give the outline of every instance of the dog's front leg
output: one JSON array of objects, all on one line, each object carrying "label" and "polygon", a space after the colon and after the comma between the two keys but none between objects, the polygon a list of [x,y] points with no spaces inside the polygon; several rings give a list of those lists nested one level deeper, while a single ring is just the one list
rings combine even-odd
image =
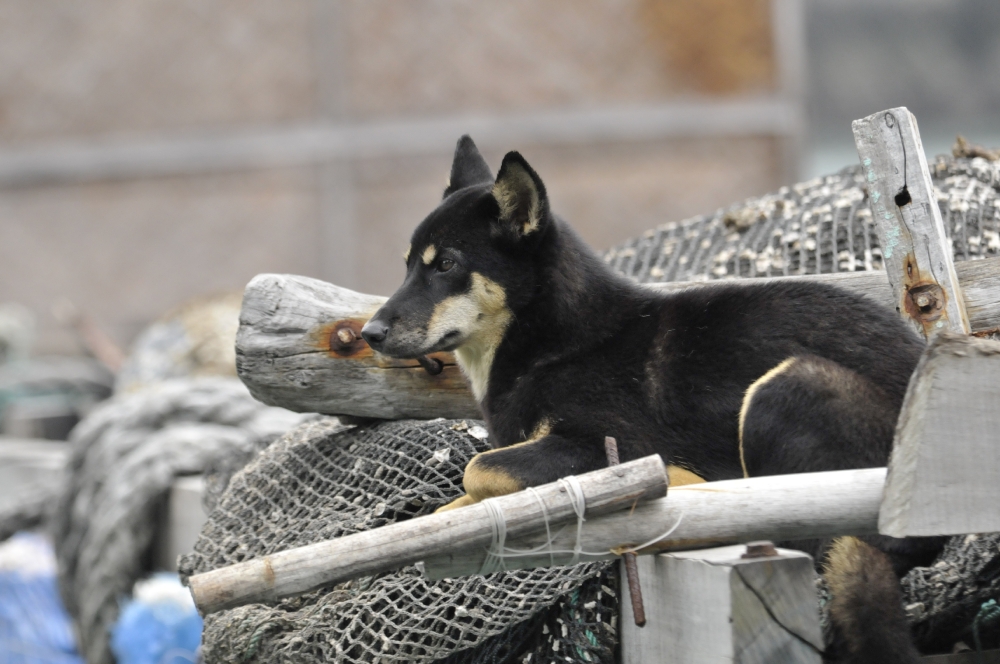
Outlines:
[{"label": "dog's front leg", "polygon": [[475,456],[466,467],[463,482],[466,494],[436,511],[444,511],[473,504],[487,498],[513,493],[529,487],[553,482],[560,478],[599,469],[607,466],[602,439],[576,439],[551,433],[536,440],[484,452]]}]

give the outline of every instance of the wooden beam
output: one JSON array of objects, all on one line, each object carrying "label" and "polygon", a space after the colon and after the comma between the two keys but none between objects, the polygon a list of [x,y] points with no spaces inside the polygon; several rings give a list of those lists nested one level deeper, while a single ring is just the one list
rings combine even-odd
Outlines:
[{"label": "wooden beam", "polygon": [[900,414],[879,521],[879,532],[896,537],[947,535],[999,531],[1000,527],[1000,457],[997,453],[1000,428],[1000,342],[943,333],[933,341],[921,360],[912,379]]},{"label": "wooden beam", "polygon": [[820,664],[823,643],[815,585],[815,573],[811,556],[797,551],[774,549],[774,554],[762,557],[743,558],[747,546],[730,546],[721,548],[664,554],[641,558],[640,567],[648,623],[641,629],[632,624],[627,587],[623,591],[621,626],[622,664],[645,664],[657,662],[676,664],[710,664],[728,662],[739,664]]},{"label": "wooden beam", "polygon": [[[589,554],[582,560],[604,560],[616,557],[611,551],[659,540],[639,551],[639,555],[767,539],[778,541],[876,533],[886,468],[866,469],[752,478],[671,487],[668,497],[639,505],[632,511],[587,519],[580,535],[581,548]],[[538,549],[536,554],[509,557],[505,562],[508,569],[532,568],[568,564],[576,542],[576,527],[553,532],[551,548],[559,553],[549,555],[544,530],[509,539],[509,548],[523,550]],[[486,558],[482,548],[454,547],[424,559],[425,575],[432,579],[465,576],[477,573]]]},{"label": "wooden beam", "polygon": [[[560,481],[464,507],[392,524],[384,527],[273,554],[191,577],[189,583],[196,605],[205,614],[250,603],[276,600],[310,591],[322,586],[399,568],[451,547],[473,547],[483,551],[497,536],[497,514],[502,515],[506,534],[513,537],[543,528],[547,518],[550,526],[576,520],[575,495],[570,493],[573,483]],[[644,500],[666,495],[668,481],[665,466],[658,455],[577,476],[575,482],[582,494],[586,516],[626,509]]]},{"label": "wooden beam", "polygon": [[896,107],[853,122],[853,129],[859,156],[866,173],[868,197],[897,311],[921,333],[928,338],[943,330],[970,333],[970,325],[954,264],[951,243],[946,234],[915,118],[905,107]]},{"label": "wooden beam", "polygon": [[[237,368],[240,376],[255,397],[265,403],[301,412],[383,418],[480,417],[479,410],[451,353],[436,354],[445,367],[442,373],[432,377],[414,361],[398,361],[371,351],[360,337],[360,328],[386,298],[361,294],[317,280],[299,276],[266,274],[255,277],[246,288],[237,339]],[[1000,327],[1000,258],[961,262],[956,267],[974,331]],[[670,291],[726,285],[749,287],[775,280],[801,280],[828,283],[865,296],[887,306],[893,306],[893,297],[885,272],[854,272],[810,276],[728,280],[724,282],[679,282],[647,285],[655,290]],[[345,345],[336,335],[346,327],[357,338]]]}]

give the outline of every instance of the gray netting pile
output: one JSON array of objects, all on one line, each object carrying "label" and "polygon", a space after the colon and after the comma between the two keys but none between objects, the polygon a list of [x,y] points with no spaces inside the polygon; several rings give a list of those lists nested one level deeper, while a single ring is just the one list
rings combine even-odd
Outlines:
[{"label": "gray netting pile", "polygon": [[[972,627],[983,607],[990,600],[1000,601],[1000,533],[961,535],[951,538],[934,564],[929,567],[912,569],[902,580],[906,611],[919,645],[928,651],[947,651],[959,639],[969,644],[973,643]],[[979,635],[994,648],[998,644],[995,617],[989,633]]]},{"label": "gray netting pile", "polygon": [[[642,282],[690,281],[739,277],[766,277],[882,269],[882,256],[868,204],[863,173],[860,166],[845,168],[836,174],[781,188],[777,193],[745,201],[742,205],[682,221],[665,224],[609,250],[605,257],[613,268]],[[957,261],[1000,255],[1000,162],[989,162],[982,158],[958,159],[940,157],[930,166],[935,191]]]},{"label": "gray netting pile", "polygon": [[[207,616],[203,640],[205,659],[212,662],[474,662],[547,661],[559,652],[575,661],[611,661],[615,628],[611,608],[617,595],[610,578],[598,578],[609,565],[597,563],[574,567],[509,572],[432,582],[425,579],[415,567],[347,583],[268,606],[257,604]],[[481,424],[447,420],[386,422],[343,431],[337,422],[325,419],[304,424],[272,445],[234,478],[206,524],[193,554],[182,558],[181,573],[188,575],[325,539],[338,537],[423,515],[461,495],[463,467],[474,454],[488,448]],[[561,601],[564,605],[557,613],[547,610]]]},{"label": "gray netting pile", "polygon": [[72,431],[72,450],[66,480],[49,519],[59,566],[59,581],[64,601],[76,624],[80,650],[89,664],[110,664],[114,661],[109,648],[109,630],[117,618],[119,598],[129,595],[135,582],[149,571],[148,557],[155,530],[158,510],[176,475],[201,473],[220,459],[237,458],[254,453],[303,420],[304,416],[281,409],[266,407],[253,399],[238,379],[200,378],[165,382],[132,395],[119,396],[101,405]]},{"label": "gray netting pile", "polygon": [[[207,617],[204,636],[205,659],[212,662],[549,662],[613,662],[616,648],[617,579],[609,562],[572,567],[519,571],[430,583],[411,568],[321,590],[272,606],[252,605]],[[213,513],[193,553],[182,561],[182,573],[193,574],[317,540],[344,535],[425,514],[461,493],[460,480],[465,463],[486,444],[468,433],[469,424],[440,421],[380,423],[337,433],[333,425],[319,420],[287,435],[234,477]],[[882,260],[859,168],[848,168],[837,174],[797,185],[714,214],[662,226],[608,251],[605,259],[617,270],[642,282],[698,280],[880,269]],[[1000,255],[1000,164],[983,159],[939,159],[932,167],[936,191],[958,261]],[[969,598],[996,596],[991,576],[958,574],[966,604],[944,597],[942,569],[993,569],[1000,552],[995,543],[982,549],[979,568],[967,564],[973,557],[965,538],[956,538],[934,568],[915,570],[907,577],[907,603],[917,630],[947,641],[980,605]]]}]

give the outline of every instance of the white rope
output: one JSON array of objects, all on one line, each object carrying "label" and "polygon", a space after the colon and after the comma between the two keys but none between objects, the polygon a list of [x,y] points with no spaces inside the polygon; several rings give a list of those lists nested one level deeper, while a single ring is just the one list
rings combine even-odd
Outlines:
[{"label": "white rope", "polygon": [[577,517],[577,526],[576,539],[573,551],[573,558],[569,564],[573,565],[579,562],[580,553],[582,552],[582,545],[581,541],[583,522],[585,521],[586,499],[578,479],[574,476],[570,476],[558,480],[559,484],[566,489],[572,507]]},{"label": "white rope", "polygon": [[[531,487],[527,489],[535,498],[541,508],[546,531],[546,541],[539,546],[529,549],[512,549],[506,547],[507,523],[502,507],[493,498],[485,499],[481,502],[486,508],[492,532],[491,543],[486,549],[486,555],[478,573],[485,575],[506,569],[505,559],[531,556],[548,553],[550,560],[550,565],[555,566],[555,554],[572,554],[572,559],[566,565],[574,565],[580,561],[580,556],[601,557],[612,555],[619,556],[624,553],[635,553],[668,537],[679,527],[683,519],[682,512],[676,522],[665,532],[644,543],[625,549],[600,551],[596,552],[584,551],[582,547],[582,530],[585,519],[586,499],[578,479],[573,475],[558,480],[559,484],[565,488],[572,508],[577,517],[575,544],[572,550],[564,549],[554,549],[552,545],[555,538],[551,532],[550,519],[545,503],[535,488]],[[558,531],[557,535],[563,532],[565,526]]]},{"label": "white rope", "polygon": [[504,559],[504,554],[506,534],[506,520],[501,507],[492,497],[481,501],[489,514],[492,533],[492,540],[490,546],[486,549],[487,554],[480,570],[480,574],[490,574],[505,568]]}]

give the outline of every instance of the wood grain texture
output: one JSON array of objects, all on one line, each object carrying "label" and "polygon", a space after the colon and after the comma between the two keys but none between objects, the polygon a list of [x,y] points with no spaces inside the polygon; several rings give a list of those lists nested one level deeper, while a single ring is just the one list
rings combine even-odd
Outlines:
[{"label": "wood grain texture", "polygon": [[823,642],[820,628],[812,558],[804,553],[780,549],[774,557],[743,559],[744,545],[712,549],[662,554],[639,559],[648,623],[641,630],[632,624],[628,599],[622,600],[621,639],[623,664],[646,664],[654,662],[677,664],[711,664],[729,662],[744,664],[790,664],[819,663]]},{"label": "wood grain texture", "polygon": [[[421,560],[429,555],[454,548],[473,547],[483,551],[492,542],[495,522],[490,509],[483,502],[465,507],[412,519],[379,528],[276,553],[190,577],[189,585],[196,604],[203,614],[256,602],[272,601],[304,593],[322,586],[395,569]],[[665,496],[667,488],[666,468],[659,456],[653,456],[577,476],[585,501],[586,515],[599,515],[610,511],[626,509],[644,500]],[[545,514],[552,526],[577,518],[565,483],[556,482],[494,499],[490,503],[502,512],[509,537],[544,528]]]},{"label": "wood grain texture", "polygon": [[[372,352],[360,338],[346,349],[335,342],[333,335],[345,325],[356,334],[385,298],[357,293],[319,280],[290,275],[261,274],[253,279],[246,288],[237,339],[237,368],[241,378],[256,398],[267,404],[304,412],[384,418],[480,417],[480,412],[451,353],[435,354],[444,364],[443,373],[431,377],[414,361],[400,361]],[[956,267],[973,330],[985,330],[1000,326],[1000,258],[961,262]],[[663,292],[716,286],[721,283],[741,287],[774,280],[804,280],[828,283],[868,297],[890,308],[896,305],[885,272],[856,272],[810,276],[697,283],[687,282],[648,285]]]},{"label": "wood grain texture", "polygon": [[[396,360],[372,351],[360,336],[361,328],[386,299],[358,293],[320,281],[300,276],[262,274],[252,279],[245,291],[236,346],[238,374],[257,400],[297,411],[390,419],[450,417],[479,417],[479,410],[451,353],[434,355],[445,364],[442,373],[432,377],[414,360]],[[338,335],[343,329],[352,342],[343,343]]]},{"label": "wood grain texture", "polygon": [[[613,559],[617,551],[666,536],[658,542],[639,551],[639,555],[766,539],[777,541],[875,533],[886,473],[886,468],[867,469],[753,478],[672,487],[667,497],[638,505],[634,510],[586,519],[581,534],[582,549],[587,553],[581,560]],[[434,579],[476,574],[486,557],[481,548],[455,547],[451,550],[424,559],[425,575]],[[509,569],[568,564],[576,539],[576,527],[568,527],[553,533],[552,549],[558,552],[550,556],[545,548],[536,555],[512,557],[505,561]],[[525,550],[546,545],[546,536],[543,530],[508,539],[509,548]]]},{"label": "wood grain texture", "polygon": [[943,333],[935,339],[924,354],[910,383],[899,418],[879,522],[880,532],[894,537],[992,532],[1000,529],[1000,457],[997,453],[1000,440],[1000,342]]},{"label": "wood grain texture", "polygon": [[859,156],[866,173],[869,203],[878,234],[886,268],[898,310],[914,328],[928,338],[943,330],[969,333],[970,327],[954,264],[951,243],[946,234],[915,118],[905,107],[896,107],[855,121],[852,125]]}]

